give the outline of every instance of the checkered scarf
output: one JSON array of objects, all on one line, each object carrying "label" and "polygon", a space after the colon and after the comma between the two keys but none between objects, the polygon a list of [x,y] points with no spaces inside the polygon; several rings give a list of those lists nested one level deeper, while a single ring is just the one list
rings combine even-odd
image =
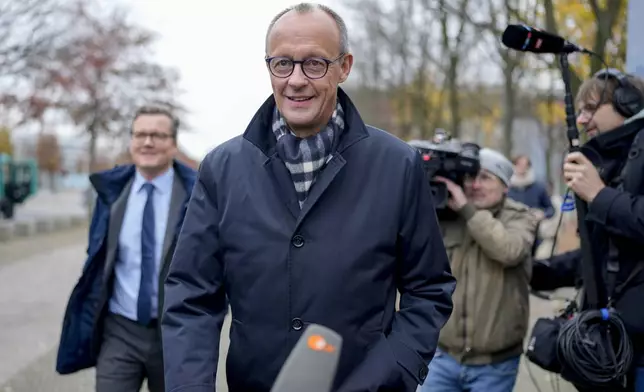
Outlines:
[{"label": "checkered scarf", "polygon": [[297,193],[299,204],[301,208],[317,175],[332,157],[334,145],[344,128],[344,112],[339,102],[335,111],[326,127],[317,134],[303,139],[296,136],[288,127],[284,119],[275,107],[273,118],[273,131],[277,140],[277,150],[280,157],[284,162],[291,175]]}]

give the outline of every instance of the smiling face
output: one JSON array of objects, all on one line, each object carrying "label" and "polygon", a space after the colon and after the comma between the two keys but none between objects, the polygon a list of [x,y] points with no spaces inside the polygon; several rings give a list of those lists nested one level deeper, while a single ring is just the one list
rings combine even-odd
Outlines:
[{"label": "smiling face", "polygon": [[601,78],[592,78],[585,81],[580,87],[576,99],[576,105],[578,109],[577,123],[579,124],[590,138],[594,137],[602,133],[611,131],[623,125],[625,118],[618,113],[614,108],[612,104],[615,91],[618,86],[617,81],[612,78],[605,79]]},{"label": "smiling face", "polygon": [[504,198],[508,190],[507,186],[494,174],[482,168],[476,177],[469,177],[465,179],[463,186],[464,192],[469,202],[479,209],[489,209],[498,205]]},{"label": "smiling face", "polygon": [[151,179],[166,171],[170,166],[177,151],[176,141],[173,132],[172,120],[167,116],[163,114],[141,114],[134,121],[132,127],[132,137],[130,145],[130,153],[133,161],[137,168],[147,179]]},{"label": "smiling face", "polygon": [[598,135],[615,129],[623,125],[625,118],[615,111],[614,106],[610,103],[599,103],[599,97],[591,97],[588,102],[582,103],[577,119],[577,123],[582,126],[588,136],[592,138]]},{"label": "smiling face", "polygon": [[[285,58],[269,70],[273,92],[278,109],[293,132],[302,137],[313,135],[320,131],[329,121],[336,107],[337,91],[338,85],[347,79],[353,63],[353,58],[351,54],[340,52],[340,31],[333,18],[325,12],[317,9],[302,13],[294,11],[287,12],[274,25],[267,39],[267,58],[280,57]],[[305,74],[300,64],[295,64],[293,71],[288,77],[278,77],[275,66],[282,67],[289,64],[289,60],[299,61],[309,60],[305,68],[313,71],[318,67],[326,68],[326,61],[331,62],[328,66],[328,71],[322,77],[313,79]],[[306,72],[311,76],[317,76],[312,72]]]}]

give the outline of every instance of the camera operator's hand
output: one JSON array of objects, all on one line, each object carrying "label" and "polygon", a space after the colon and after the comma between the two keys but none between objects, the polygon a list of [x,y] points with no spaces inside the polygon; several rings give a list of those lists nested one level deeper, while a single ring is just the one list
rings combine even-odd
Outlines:
[{"label": "camera operator's hand", "polygon": [[563,168],[563,173],[567,186],[575,192],[580,198],[589,203],[593,201],[596,196],[605,186],[599,175],[598,171],[590,161],[580,152],[574,152],[567,155],[565,161]]},{"label": "camera operator's hand", "polygon": [[454,211],[458,211],[464,207],[468,202],[463,190],[459,185],[448,179],[437,175],[434,179],[437,181],[443,182],[446,186],[450,196],[447,203],[449,208]]},{"label": "camera operator's hand", "polygon": [[531,211],[535,217],[538,221],[541,221],[545,219],[545,214],[543,210],[539,209],[532,209]]}]

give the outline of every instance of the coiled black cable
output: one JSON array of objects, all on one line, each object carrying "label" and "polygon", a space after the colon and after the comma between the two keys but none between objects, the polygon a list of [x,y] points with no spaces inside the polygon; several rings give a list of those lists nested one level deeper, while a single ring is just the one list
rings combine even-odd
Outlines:
[{"label": "coiled black cable", "polygon": [[602,387],[611,388],[626,387],[627,377],[633,361],[633,351],[632,344],[623,322],[618,313],[612,310],[600,309],[602,310],[586,310],[581,312],[567,322],[561,327],[557,341],[557,354],[562,365],[562,376],[577,386],[592,388]]}]

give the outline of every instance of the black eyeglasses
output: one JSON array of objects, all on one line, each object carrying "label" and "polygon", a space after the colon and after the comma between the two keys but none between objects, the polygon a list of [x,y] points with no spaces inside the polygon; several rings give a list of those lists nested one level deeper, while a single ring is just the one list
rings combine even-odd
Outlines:
[{"label": "black eyeglasses", "polygon": [[276,77],[281,78],[288,78],[293,72],[296,64],[300,64],[302,71],[307,78],[312,79],[319,79],[325,76],[328,71],[329,65],[341,59],[345,55],[342,53],[335,59],[331,60],[321,57],[315,57],[297,61],[287,57],[281,57],[279,56],[266,58],[265,60],[271,73]]},{"label": "black eyeglasses", "polygon": [[134,140],[139,143],[142,143],[146,141],[149,136],[153,142],[163,142],[167,140],[173,136],[171,134],[154,132],[149,133],[147,132],[131,132],[131,135]]}]

